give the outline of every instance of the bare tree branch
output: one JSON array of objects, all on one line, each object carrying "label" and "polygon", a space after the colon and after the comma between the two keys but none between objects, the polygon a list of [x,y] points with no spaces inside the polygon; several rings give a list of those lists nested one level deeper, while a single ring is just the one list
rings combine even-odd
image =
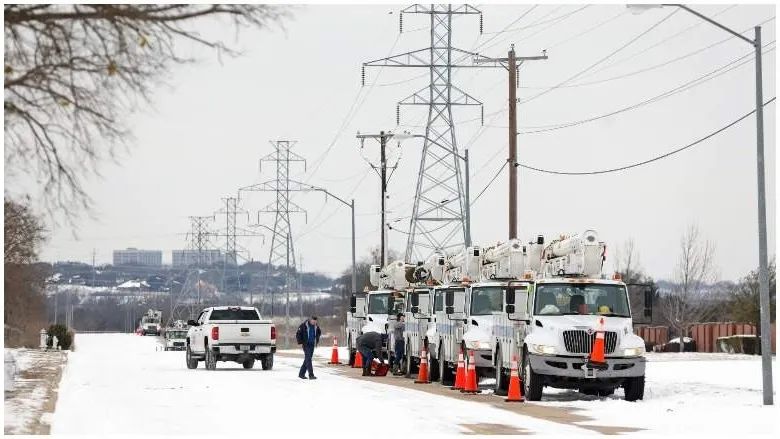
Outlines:
[{"label": "bare tree branch", "polygon": [[265,5],[99,5],[50,5],[4,5],[5,41],[4,78],[5,166],[10,176],[25,175],[40,181],[44,195],[44,202],[50,214],[65,213],[70,221],[90,208],[90,200],[82,185],[82,177],[96,173],[100,161],[113,158],[117,147],[129,145],[130,132],[124,124],[125,117],[137,108],[139,102],[148,101],[154,86],[161,81],[174,65],[194,61],[181,53],[181,42],[186,41],[230,55],[239,54],[220,40],[201,35],[195,28],[202,19],[225,19],[237,30],[249,27],[265,27],[287,16],[287,8]]}]

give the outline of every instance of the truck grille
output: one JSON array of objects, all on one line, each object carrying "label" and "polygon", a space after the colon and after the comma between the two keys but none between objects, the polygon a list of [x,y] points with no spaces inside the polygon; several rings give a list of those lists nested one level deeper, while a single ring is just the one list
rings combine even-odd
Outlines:
[{"label": "truck grille", "polygon": [[[567,351],[571,353],[578,353],[587,354],[591,353],[592,346],[595,339],[595,332],[589,335],[586,330],[568,330],[563,332],[564,344]],[[617,343],[617,332],[607,331],[605,334],[605,350],[607,354],[614,353]]]}]

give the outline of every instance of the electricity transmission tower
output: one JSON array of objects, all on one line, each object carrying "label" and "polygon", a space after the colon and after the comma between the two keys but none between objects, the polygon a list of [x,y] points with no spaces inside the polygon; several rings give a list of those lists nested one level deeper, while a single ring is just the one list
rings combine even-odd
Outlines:
[{"label": "electricity transmission tower", "polygon": [[226,287],[225,280],[229,269],[232,268],[237,281],[237,290],[241,291],[239,259],[243,255],[243,260],[248,260],[248,250],[242,246],[238,244],[238,237],[265,237],[260,233],[237,226],[237,218],[239,214],[246,215],[248,221],[249,215],[248,211],[240,208],[238,197],[226,197],[222,199],[224,203],[224,207],[215,213],[225,215],[225,228],[210,236],[225,238],[225,252],[223,262],[222,291],[228,292]]},{"label": "electricity transmission tower", "polygon": [[[413,5],[402,10],[400,16],[400,30],[403,31],[403,14],[424,14],[430,16],[431,38],[430,47],[363,63],[362,77],[365,84],[365,67],[405,67],[429,69],[429,85],[398,102],[396,122],[400,122],[400,105],[420,105],[428,107],[428,116],[408,239],[405,255],[405,261],[423,260],[434,251],[451,253],[464,245],[466,232],[465,203],[461,167],[457,157],[458,151],[452,111],[453,106],[482,106],[481,102],[454,85],[451,80],[454,67],[476,67],[470,63],[459,63],[464,59],[476,54],[452,47],[452,23],[454,15],[480,15],[480,32],[483,25],[481,11],[469,5]],[[434,141],[444,145],[444,149],[432,146]]]},{"label": "electricity transmission tower", "polygon": [[[269,282],[273,266],[285,266],[285,290],[289,292],[289,286],[294,278],[290,276],[295,270],[295,254],[290,219],[290,215],[294,213],[302,213],[307,214],[305,210],[293,202],[290,198],[290,192],[297,190],[290,185],[297,186],[301,184],[290,179],[290,165],[299,162],[303,162],[305,171],[305,158],[291,151],[296,142],[287,140],[269,141],[274,147],[274,152],[260,159],[261,169],[263,162],[275,162],[276,178],[259,184],[242,188],[238,191],[268,191],[276,193],[276,200],[258,211],[258,215],[262,213],[273,213],[275,217],[271,240],[269,259],[265,281],[264,293],[269,294]],[[271,316],[274,317],[273,296],[271,296]],[[289,302],[286,307],[289,314]],[[250,295],[250,304],[253,299]]]},{"label": "electricity transmission tower", "polygon": [[[168,324],[175,320],[193,318],[202,302],[201,287],[201,279],[202,269],[205,260],[204,255],[204,251],[210,248],[210,239],[209,222],[214,220],[214,216],[189,216],[191,229],[186,238],[188,242],[187,249],[196,253],[196,258],[195,264],[192,264],[187,273],[185,282],[175,300],[171,305],[171,310],[168,321]],[[183,256],[185,265],[188,263],[188,256],[185,252]]]}]

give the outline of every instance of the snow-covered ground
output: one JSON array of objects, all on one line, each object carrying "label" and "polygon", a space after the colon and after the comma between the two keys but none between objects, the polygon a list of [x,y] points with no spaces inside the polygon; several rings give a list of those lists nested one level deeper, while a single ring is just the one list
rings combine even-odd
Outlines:
[{"label": "snow-covered ground", "polygon": [[273,371],[245,370],[235,363],[219,363],[217,371],[205,371],[202,362],[196,370],[186,370],[183,352],[157,351],[155,338],[120,334],[79,334],[78,351],[71,353],[60,387],[60,393],[52,423],[52,434],[220,434],[283,434],[286,438],[325,432],[334,433],[404,435],[455,434],[469,431],[464,424],[500,424],[531,432],[584,435],[591,431],[505,411],[479,402],[463,401],[369,381],[356,380],[339,375],[336,368],[317,367],[317,381],[301,380],[297,377],[300,358],[277,355]]},{"label": "snow-covered ground", "polygon": [[[643,402],[631,403],[622,400],[622,389],[617,390],[615,395],[608,398],[588,397],[576,392],[551,389],[545,391],[546,398],[541,404],[575,407],[583,410],[582,414],[595,418],[601,424],[640,427],[653,434],[715,434],[720,435],[766,434],[779,432],[776,406],[768,407],[762,406],[760,357],[756,356],[713,353],[649,353],[646,371],[646,386]],[[773,377],[777,384],[777,363],[773,360]],[[778,404],[776,392],[774,401]]]},{"label": "snow-covered ground", "polygon": [[37,349],[15,348],[4,350],[5,362],[4,419],[4,433],[9,434],[46,434],[48,430],[48,424],[52,408],[60,371],[66,359],[66,353],[58,351],[42,351]]},{"label": "snow-covered ground", "polygon": [[[297,379],[300,357],[289,356],[294,350],[276,356],[274,371],[246,370],[233,363],[219,363],[217,371],[206,371],[200,363],[198,370],[186,370],[183,352],[158,352],[156,338],[117,334],[80,334],[78,351],[70,354],[52,424],[52,433],[99,434],[121,433],[138,434],[246,434],[261,431],[265,434],[282,433],[287,437],[318,433],[364,432],[372,437],[381,430],[382,419],[391,421],[393,435],[455,434],[473,431],[470,425],[505,426],[517,432],[585,435],[595,432],[580,427],[587,425],[634,427],[651,434],[769,434],[778,432],[774,409],[761,406],[760,358],[725,354],[649,354],[645,400],[634,404],[622,400],[622,389],[610,398],[589,397],[576,392],[546,389],[544,401],[532,404],[548,410],[574,409],[577,414],[593,418],[577,425],[551,421],[528,404],[528,412],[502,410],[487,402],[496,403],[494,395],[480,395],[469,401],[393,385],[392,379],[357,380],[344,375],[345,368],[316,366],[317,381]],[[319,362],[330,358],[331,348],[324,345],[315,352]],[[343,363],[345,351],[342,347],[339,355]]]}]

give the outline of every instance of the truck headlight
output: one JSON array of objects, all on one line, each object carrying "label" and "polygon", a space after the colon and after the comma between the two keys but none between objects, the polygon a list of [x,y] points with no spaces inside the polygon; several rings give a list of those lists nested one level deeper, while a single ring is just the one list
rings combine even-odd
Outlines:
[{"label": "truck headlight", "polygon": [[544,345],[538,344],[530,344],[531,348],[535,353],[547,355],[552,355],[556,353],[556,349],[555,346]]},{"label": "truck headlight", "polygon": [[486,350],[491,349],[490,343],[489,342],[479,341],[467,341],[465,346],[469,349],[474,350]]},{"label": "truck headlight", "polygon": [[624,356],[629,357],[634,357],[643,355],[645,351],[643,347],[640,347],[636,348],[628,348],[624,349],[623,354]]}]

